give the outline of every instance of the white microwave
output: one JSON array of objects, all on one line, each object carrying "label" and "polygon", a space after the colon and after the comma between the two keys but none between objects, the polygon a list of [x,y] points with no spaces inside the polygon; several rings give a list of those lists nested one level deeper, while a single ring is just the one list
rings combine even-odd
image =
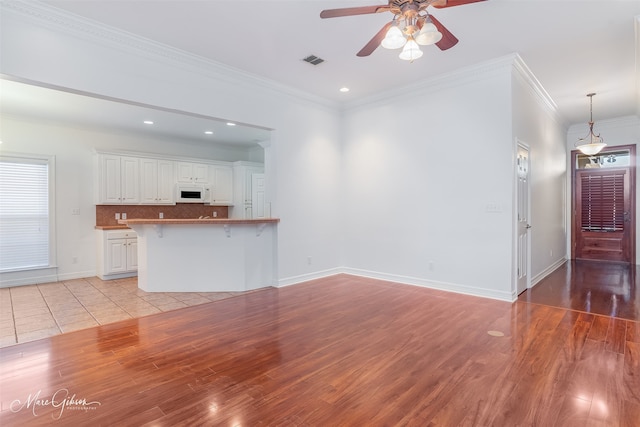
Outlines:
[{"label": "white microwave", "polygon": [[184,185],[178,184],[176,188],[176,203],[204,203],[209,202],[209,188],[205,186],[189,185]]}]

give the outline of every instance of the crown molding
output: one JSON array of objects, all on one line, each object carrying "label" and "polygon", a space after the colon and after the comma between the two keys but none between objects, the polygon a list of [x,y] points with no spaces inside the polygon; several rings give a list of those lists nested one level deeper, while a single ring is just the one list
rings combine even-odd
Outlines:
[{"label": "crown molding", "polygon": [[553,120],[566,130],[567,126],[566,120],[560,115],[557,105],[533,73],[526,64],[519,54],[514,54],[513,67],[516,76],[519,77],[529,90],[529,91],[544,109],[548,111]]},{"label": "crown molding", "polygon": [[333,110],[339,109],[340,104],[326,99],[216,61],[206,58],[121,30],[106,25],[45,4],[38,1],[32,1],[2,0],[0,4],[0,11],[15,13],[37,25],[81,39],[104,45],[129,54],[139,56],[171,66],[200,74],[206,77],[222,81],[226,83],[244,86],[250,85],[271,91],[276,96],[287,96],[293,98],[297,101],[304,101]]},{"label": "crown molding", "polygon": [[512,64],[516,55],[512,54],[462,68],[408,85],[386,91],[364,98],[350,102],[344,104],[344,110],[356,110],[361,107],[384,104],[397,99],[423,95],[446,89],[465,85],[471,83],[480,81],[488,76],[495,75],[508,72],[509,68]]},{"label": "crown molding", "polygon": [[[640,129],[640,117],[631,115],[629,116],[625,116],[612,119],[602,120],[596,122],[594,128],[597,128],[597,133],[604,131],[618,129],[623,129],[627,128],[632,129]],[[569,133],[588,132],[588,123],[580,123],[572,125],[567,132]]]}]

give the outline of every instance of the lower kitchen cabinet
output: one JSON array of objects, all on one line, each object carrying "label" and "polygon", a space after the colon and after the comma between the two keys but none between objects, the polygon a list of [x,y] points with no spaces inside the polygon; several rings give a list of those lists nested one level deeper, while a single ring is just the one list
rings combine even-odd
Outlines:
[{"label": "lower kitchen cabinet", "polygon": [[105,280],[136,276],[138,268],[138,258],[137,237],[135,232],[131,230],[98,230],[98,245],[97,274],[101,279]]}]

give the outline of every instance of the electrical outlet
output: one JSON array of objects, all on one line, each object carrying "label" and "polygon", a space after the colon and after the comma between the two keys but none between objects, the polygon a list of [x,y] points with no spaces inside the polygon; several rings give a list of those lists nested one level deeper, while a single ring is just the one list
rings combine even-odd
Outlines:
[{"label": "electrical outlet", "polygon": [[162,219],[164,218],[164,216],[163,212],[160,212],[159,214],[159,218]]},{"label": "electrical outlet", "polygon": [[213,213],[213,217],[216,218],[217,218],[217,213],[215,210]]},{"label": "electrical outlet", "polygon": [[125,220],[127,219],[127,215],[126,213],[122,213],[121,216],[122,219]]},{"label": "electrical outlet", "polygon": [[115,219],[118,220],[120,219],[120,213],[115,213]]},{"label": "electrical outlet", "polygon": [[72,208],[71,211],[71,215],[80,215],[80,209],[78,208]]},{"label": "electrical outlet", "polygon": [[72,257],[72,264],[77,264],[78,262],[78,257],[74,257],[76,256]]},{"label": "electrical outlet", "polygon": [[311,265],[312,263],[312,258],[310,255],[308,258],[307,256],[307,261],[308,265]]}]

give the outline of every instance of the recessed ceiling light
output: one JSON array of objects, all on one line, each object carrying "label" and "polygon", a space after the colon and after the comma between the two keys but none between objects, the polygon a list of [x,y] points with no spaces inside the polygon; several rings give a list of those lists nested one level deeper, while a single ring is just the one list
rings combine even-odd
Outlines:
[{"label": "recessed ceiling light", "polygon": [[344,93],[349,92],[350,89],[347,87],[343,87],[339,89],[341,93],[342,92]]},{"label": "recessed ceiling light", "polygon": [[208,135],[212,135],[213,133],[213,131],[205,131],[204,133]]},{"label": "recessed ceiling light", "polygon": [[155,124],[154,123],[154,122],[149,120],[146,120],[142,123],[149,125]]},{"label": "recessed ceiling light", "polygon": [[236,124],[232,122],[227,122],[227,124],[226,122],[227,126],[236,126]]}]

